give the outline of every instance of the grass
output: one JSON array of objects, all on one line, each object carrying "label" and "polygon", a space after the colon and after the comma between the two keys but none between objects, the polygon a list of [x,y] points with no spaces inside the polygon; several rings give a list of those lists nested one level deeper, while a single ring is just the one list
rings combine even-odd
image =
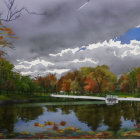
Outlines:
[{"label": "grass", "polygon": [[5,101],[6,100],[10,100],[10,98],[6,96],[2,95],[0,95],[0,100]]},{"label": "grass", "polygon": [[128,93],[116,92],[112,92],[111,95],[117,95],[119,97],[137,97],[138,98],[139,97],[140,99],[140,93],[134,93],[136,94]]},{"label": "grass", "polygon": [[[11,93],[7,94],[0,94],[0,100],[3,101],[21,100],[27,100],[36,102],[45,101],[51,102],[56,101],[71,101],[74,99],[70,99],[58,98],[50,97],[50,94],[39,93],[29,94],[20,94],[14,93]],[[63,94],[65,93],[56,93],[58,94],[69,95],[84,96],[90,96],[101,97],[105,97],[107,95],[117,95],[119,97],[133,97],[140,98],[140,93],[136,93],[133,95],[129,93],[116,92],[113,92],[109,93],[104,94],[106,93],[104,93],[100,95],[96,93],[91,93],[75,94],[71,93],[65,94],[67,93]]]},{"label": "grass", "polygon": [[11,93],[9,94],[0,94],[0,100],[4,101],[19,100],[34,100],[39,101],[40,100],[44,100],[51,95],[47,94],[23,94]]},{"label": "grass", "polygon": [[[2,95],[1,93],[0,97],[0,101],[10,101],[19,100],[23,101],[21,100],[26,100],[30,102],[69,102],[73,101],[73,99],[61,98],[59,98],[51,97],[50,94],[44,94],[44,93],[42,94],[38,93],[40,94],[36,93],[31,95],[25,94],[18,94],[12,93],[14,94],[10,93],[12,94],[4,94]],[[82,101],[79,99],[77,99],[77,101]]]}]

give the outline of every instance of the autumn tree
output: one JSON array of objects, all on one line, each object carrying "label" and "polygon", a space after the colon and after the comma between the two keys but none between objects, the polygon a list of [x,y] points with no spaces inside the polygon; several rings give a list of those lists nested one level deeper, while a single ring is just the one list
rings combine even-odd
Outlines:
[{"label": "autumn tree", "polygon": [[71,82],[70,89],[73,93],[79,93],[80,85],[78,81],[76,80],[75,80]]},{"label": "autumn tree", "polygon": [[62,91],[66,92],[70,92],[71,80],[69,79],[70,80],[64,79],[62,85]]},{"label": "autumn tree", "polygon": [[12,43],[12,39],[16,39],[19,37],[16,37],[11,28],[9,28],[5,26],[1,23],[1,20],[0,23],[0,49],[1,47],[0,52],[0,57],[2,57],[2,55],[6,52],[2,51],[2,48],[6,47],[11,48],[13,48]]},{"label": "autumn tree", "polygon": [[99,89],[98,88],[97,82],[88,77],[87,76],[85,83],[86,83],[85,87],[84,87],[86,91],[94,93],[97,93]]},{"label": "autumn tree", "polygon": [[135,94],[135,92],[139,90],[140,84],[140,67],[137,67],[135,68],[128,73],[123,74],[120,78],[119,81],[120,87],[123,92],[132,92],[130,93]]},{"label": "autumn tree", "polygon": [[50,92],[54,92],[55,91],[56,81],[57,80],[55,75],[54,74],[50,74],[43,77],[41,76],[36,77],[36,80],[35,80],[38,85],[43,88],[44,92],[45,93]]},{"label": "autumn tree", "polygon": [[88,77],[89,74],[94,71],[94,68],[92,67],[84,67],[80,68],[81,71],[80,72],[82,76],[87,77]]},{"label": "autumn tree", "polygon": [[140,67],[135,67],[137,68],[134,68],[135,73],[136,71],[137,77],[137,88],[139,93],[140,89]]},{"label": "autumn tree", "polygon": [[109,83],[113,85],[111,86],[113,86],[117,79],[115,74],[113,74],[110,70],[108,66],[104,65],[100,66],[96,66],[98,67],[94,68],[94,71],[90,73],[89,77],[93,80],[97,82],[98,88],[98,93],[101,94],[102,93],[104,88],[105,88],[104,83]]},{"label": "autumn tree", "polygon": [[62,90],[63,78],[60,78],[56,83],[56,92],[60,92]]},{"label": "autumn tree", "polygon": [[57,91],[61,91],[61,90],[66,92],[70,92],[72,90],[73,92],[72,88],[74,87],[70,85],[73,84],[73,80],[74,81],[76,76],[78,75],[78,71],[73,71],[75,72],[69,72],[67,73],[58,80],[56,86]]},{"label": "autumn tree", "polygon": [[50,92],[56,92],[56,85],[57,79],[55,74],[49,74],[48,76],[50,83]]}]

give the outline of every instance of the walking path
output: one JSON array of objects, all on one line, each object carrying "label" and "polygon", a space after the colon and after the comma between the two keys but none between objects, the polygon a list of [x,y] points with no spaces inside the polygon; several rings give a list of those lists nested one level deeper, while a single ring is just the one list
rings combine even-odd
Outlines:
[{"label": "walking path", "polygon": [[64,98],[68,98],[81,99],[86,99],[99,100],[105,100],[105,98],[103,97],[97,97],[85,96],[81,96],[67,95],[63,95],[51,94],[52,97],[57,97]]},{"label": "walking path", "polygon": [[140,98],[127,97],[125,98],[118,98],[119,101],[140,101]]},{"label": "walking path", "polygon": [[[106,101],[106,98],[104,97],[100,97],[86,96],[81,96],[67,95],[63,95],[51,94],[52,97],[58,97],[63,98],[67,98],[80,99],[85,99],[98,100],[102,100]],[[133,97],[119,98],[120,97],[116,98],[120,101],[140,101],[140,98],[131,98]]]}]

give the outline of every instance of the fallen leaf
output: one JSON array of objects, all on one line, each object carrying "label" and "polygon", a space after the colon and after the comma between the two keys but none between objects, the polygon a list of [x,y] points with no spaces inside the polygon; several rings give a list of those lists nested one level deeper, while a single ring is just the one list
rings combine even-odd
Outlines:
[{"label": "fallen leaf", "polygon": [[27,131],[23,132],[20,133],[23,135],[29,135],[29,132]]},{"label": "fallen leaf", "polygon": [[40,123],[36,122],[35,121],[34,126],[39,126],[39,124]]},{"label": "fallen leaf", "polygon": [[65,121],[61,121],[60,124],[60,125],[65,126],[66,124],[66,122]]}]

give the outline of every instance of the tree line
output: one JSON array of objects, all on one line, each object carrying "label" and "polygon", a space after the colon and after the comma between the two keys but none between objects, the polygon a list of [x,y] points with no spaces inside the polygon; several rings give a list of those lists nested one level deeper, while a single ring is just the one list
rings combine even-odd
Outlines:
[{"label": "tree line", "polygon": [[137,67],[135,68],[131,71],[127,73],[122,74],[119,79],[115,74],[111,72],[109,67],[105,65],[101,65],[103,66],[91,67],[82,67],[78,72],[78,70],[71,72],[66,73],[66,74],[59,79],[56,83],[56,91],[58,92],[62,91],[66,92],[79,93],[97,93],[99,94],[113,92],[122,92],[134,94],[137,92],[138,94],[140,91],[140,67]]},{"label": "tree line", "polygon": [[19,73],[14,71],[14,65],[4,58],[4,57],[0,56],[0,92],[3,93],[17,93],[21,94],[25,93],[30,94],[37,92],[35,93],[52,93],[61,92],[77,94],[86,94],[84,93],[92,94],[96,93],[100,94],[119,90],[122,92],[125,92],[135,94],[135,93],[140,91],[140,67],[135,68],[130,72],[123,74],[118,80],[116,75],[110,71],[109,67],[105,65],[94,67],[83,67],[79,69],[81,70],[77,70],[70,72],[68,72],[59,79],[57,79],[55,74],[49,74],[45,76],[38,76],[34,78],[32,78],[29,76],[24,76]]}]

